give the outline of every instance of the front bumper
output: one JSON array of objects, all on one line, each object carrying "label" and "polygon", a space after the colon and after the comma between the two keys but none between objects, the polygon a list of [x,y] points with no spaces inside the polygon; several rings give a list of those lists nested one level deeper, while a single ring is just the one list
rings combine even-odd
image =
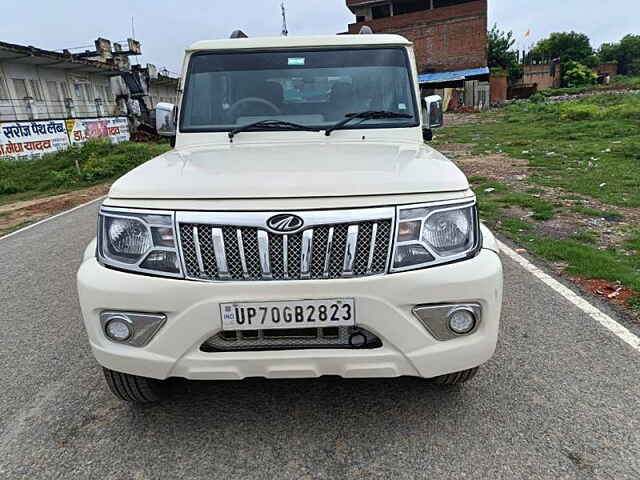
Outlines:
[{"label": "front bumper", "polygon": [[[493,355],[497,341],[502,298],[502,267],[498,255],[493,250],[483,249],[475,258],[461,262],[420,270],[374,277],[334,280],[278,281],[203,283],[138,275],[105,268],[93,258],[85,259],[78,273],[78,288],[84,321],[94,355],[100,364],[115,371],[159,379],[178,377],[207,380],[238,379],[249,377],[286,378],[317,377],[323,375],[336,375],[344,377],[393,377],[407,375],[428,378],[472,368],[485,362]],[[231,352],[205,352],[200,349],[203,342],[221,330],[219,304],[225,302],[294,300],[336,298],[356,298],[357,324],[382,339],[383,347],[369,350],[338,349]],[[416,305],[457,303],[479,303],[482,308],[482,323],[473,334],[447,341],[437,341],[411,312]],[[100,313],[106,310],[166,313],[167,322],[147,346],[140,348],[114,343],[107,339],[101,328]]]}]

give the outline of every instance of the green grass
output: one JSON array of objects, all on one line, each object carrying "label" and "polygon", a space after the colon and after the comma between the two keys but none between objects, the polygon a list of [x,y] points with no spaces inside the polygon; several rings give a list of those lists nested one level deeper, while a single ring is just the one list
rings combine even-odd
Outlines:
[{"label": "green grass", "polygon": [[[0,161],[0,204],[67,192],[91,186],[115,179],[144,162],[170,149],[169,144],[137,143],[129,142],[116,145],[105,142],[91,142],[79,147],[73,147],[68,150],[31,160],[18,161],[4,160]],[[80,173],[76,167],[76,163],[80,168]]]},{"label": "green grass", "polygon": [[625,239],[623,244],[625,248],[631,250],[635,250],[637,255],[640,255],[640,229],[633,231],[629,233]]},{"label": "green grass", "polygon": [[549,201],[536,197],[531,194],[518,192],[509,192],[508,187],[506,185],[480,177],[471,177],[469,180],[478,198],[480,211],[485,216],[495,221],[501,209],[512,207],[519,207],[525,210],[532,212],[532,218],[539,220],[547,220],[552,218],[556,212],[556,207]]},{"label": "green grass", "polygon": [[600,218],[604,218],[610,221],[620,221],[624,218],[623,215],[618,212],[606,210],[601,210],[588,207],[574,206],[570,209],[573,211],[584,215],[589,216]]},{"label": "green grass", "polygon": [[[639,294],[632,302],[640,314],[640,228],[633,226],[620,241],[605,249],[599,246],[599,232],[582,231],[564,238],[545,237],[543,228],[536,228],[536,223],[551,219],[558,214],[576,213],[617,222],[626,219],[615,207],[640,208],[640,94],[599,94],[573,101],[561,103],[518,103],[499,111],[480,114],[480,122],[448,127],[437,133],[435,145],[450,143],[470,144],[473,154],[480,155],[501,151],[510,158],[527,159],[529,170],[521,191],[513,192],[510,186],[479,177],[469,179],[477,196],[481,219],[534,254],[553,262],[566,264],[566,272],[571,275],[617,281]],[[608,207],[593,208],[581,203],[591,197]],[[509,211],[514,206],[531,213],[522,220],[518,212]],[[575,204],[567,208],[560,202],[568,200]],[[546,193],[548,187],[553,188],[553,197]],[[640,84],[640,78],[628,82]]]},{"label": "green grass", "polygon": [[570,236],[571,239],[582,243],[593,244],[597,243],[597,237],[594,233],[586,231],[582,232],[580,232]]},{"label": "green grass", "polygon": [[481,116],[485,121],[446,128],[438,134],[436,144],[449,142],[473,144],[473,153],[480,154],[499,150],[513,158],[527,159],[531,168],[528,180],[539,186],[558,187],[569,193],[589,196],[615,206],[640,207],[640,99],[638,94],[619,95],[603,94],[563,103],[525,103],[512,105],[499,112],[489,112]]},{"label": "green grass", "polygon": [[551,261],[565,261],[568,265],[565,271],[572,275],[577,275],[587,278],[600,278],[614,282],[618,281],[636,291],[640,291],[640,256],[627,256],[614,249],[603,250],[574,240],[553,239],[532,237],[526,248],[534,253]]}]

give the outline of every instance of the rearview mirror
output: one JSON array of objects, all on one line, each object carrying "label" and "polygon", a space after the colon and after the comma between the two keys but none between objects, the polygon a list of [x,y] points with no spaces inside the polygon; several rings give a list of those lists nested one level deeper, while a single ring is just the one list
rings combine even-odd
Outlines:
[{"label": "rearview mirror", "polygon": [[156,107],[156,128],[158,135],[166,137],[175,137],[176,133],[175,105],[168,103],[158,103]]},{"label": "rearview mirror", "polygon": [[423,129],[431,130],[435,128],[439,128],[443,126],[444,122],[443,115],[443,103],[442,98],[438,95],[424,97],[424,110]]}]

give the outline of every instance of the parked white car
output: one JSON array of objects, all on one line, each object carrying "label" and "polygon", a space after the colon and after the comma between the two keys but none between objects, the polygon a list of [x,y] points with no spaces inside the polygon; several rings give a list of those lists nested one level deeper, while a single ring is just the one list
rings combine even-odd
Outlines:
[{"label": "parked white car", "polygon": [[396,35],[344,35],[309,37],[245,38],[197,42],[186,51],[179,106],[160,105],[157,116],[159,130],[174,137],[175,149],[136,168],[113,185],[99,215],[97,240],[88,246],[78,274],[78,288],[85,324],[94,355],[103,368],[110,390],[124,401],[145,402],[159,400],[164,379],[175,377],[197,380],[237,380],[249,377],[294,378],[336,375],[348,378],[414,376],[449,384],[467,381],[495,353],[502,299],[502,269],[494,236],[479,221],[475,198],[464,175],[453,163],[425,143],[443,120],[440,97],[421,98],[411,42]]}]

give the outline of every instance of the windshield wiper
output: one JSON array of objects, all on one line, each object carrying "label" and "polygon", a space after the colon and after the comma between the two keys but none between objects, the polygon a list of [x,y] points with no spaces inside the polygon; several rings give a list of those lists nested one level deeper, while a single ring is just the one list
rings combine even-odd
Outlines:
[{"label": "windshield wiper", "polygon": [[238,133],[255,130],[271,129],[280,130],[291,130],[308,131],[319,132],[320,129],[307,126],[300,124],[285,121],[275,120],[263,120],[238,127],[231,130],[228,134],[230,140],[233,141],[234,136],[238,134]]},{"label": "windshield wiper", "polygon": [[413,118],[413,115],[389,111],[362,111],[364,112],[350,113],[346,114],[344,119],[334,125],[326,130],[325,135],[330,136],[333,131],[338,130],[344,127],[353,120],[360,119],[361,122],[372,119],[382,119],[405,118]]}]

